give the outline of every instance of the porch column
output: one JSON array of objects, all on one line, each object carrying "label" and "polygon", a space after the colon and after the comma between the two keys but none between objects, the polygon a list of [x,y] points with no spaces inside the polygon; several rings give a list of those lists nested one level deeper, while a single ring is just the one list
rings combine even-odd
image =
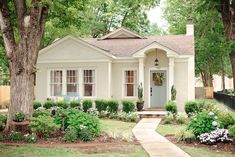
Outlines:
[{"label": "porch column", "polygon": [[169,94],[168,100],[172,99],[171,98],[171,88],[174,84],[174,58],[173,57],[169,57],[169,66],[168,64],[169,68],[169,79],[168,86],[169,84],[168,89],[169,89],[168,92],[169,90],[168,94],[169,92],[168,96]]},{"label": "porch column", "polygon": [[139,66],[138,77],[139,75],[138,80],[138,86],[141,82],[143,87],[144,87],[144,58],[139,58]]}]

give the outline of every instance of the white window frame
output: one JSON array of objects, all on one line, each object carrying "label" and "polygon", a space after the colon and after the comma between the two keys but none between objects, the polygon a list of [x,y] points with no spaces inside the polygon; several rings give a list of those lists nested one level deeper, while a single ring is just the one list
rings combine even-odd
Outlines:
[{"label": "white window frame", "polygon": [[[126,68],[122,70],[122,98],[125,99],[137,99],[138,84],[138,68]],[[136,83],[134,87],[134,96],[126,96],[125,85],[126,85],[125,78],[125,72],[128,71],[135,71],[136,73]]]},{"label": "white window frame", "polygon": [[61,94],[63,94],[63,70],[61,69],[50,69],[52,70],[48,71],[48,93],[49,97],[53,97],[54,96],[50,94],[52,94],[51,91],[51,84],[52,86],[51,79],[51,72],[54,71],[62,71],[62,89]]},{"label": "white window frame", "polygon": [[[96,97],[97,93],[97,70],[94,68],[83,68],[82,70],[81,68],[82,74],[82,98],[87,99],[95,99],[97,96]],[[84,80],[84,71],[86,70],[90,70],[94,71],[94,76],[95,74],[94,79],[94,84],[93,82],[94,86],[94,92],[93,90],[94,94],[95,95],[89,96],[84,96],[85,85]]]},{"label": "white window frame", "polygon": [[65,69],[65,75],[66,79],[65,82],[66,80],[65,84],[66,88],[65,86],[65,92],[66,94],[64,95],[67,95],[67,83],[68,85],[67,81],[67,77],[68,71],[77,71],[77,77],[76,75],[77,79],[77,83],[76,83],[78,88],[77,89],[77,93],[79,96],[80,98],[80,85],[81,87],[80,81],[80,77],[81,73],[80,73],[79,69]]},{"label": "white window frame", "polygon": [[[63,68],[48,68],[47,71],[47,98],[49,98],[54,97],[51,95],[50,88],[50,73],[51,71],[60,70],[62,71],[62,95],[67,95],[67,89],[66,91],[67,81],[67,70],[77,70],[78,72],[78,77],[79,97],[81,99],[85,99],[87,98],[92,99],[96,99],[97,97],[97,70],[98,69],[89,67],[85,68],[67,68],[61,67]],[[94,70],[95,74],[94,79],[94,96],[84,96],[84,92],[83,94],[84,89],[83,72],[85,70]]]}]

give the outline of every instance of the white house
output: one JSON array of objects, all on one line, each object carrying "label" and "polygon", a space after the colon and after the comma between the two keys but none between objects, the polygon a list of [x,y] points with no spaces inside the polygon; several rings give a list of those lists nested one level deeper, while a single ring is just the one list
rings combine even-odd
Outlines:
[{"label": "white house", "polygon": [[151,36],[145,37],[132,32],[124,28],[118,29],[100,38],[83,39],[67,36],[57,41],[40,51],[37,64],[38,70],[36,80],[36,100],[44,102],[47,98],[64,95],[79,95],[80,99],[95,99],[99,98],[123,100],[124,99],[132,99],[137,100],[137,89],[139,84],[142,83],[144,90],[144,94],[145,108],[158,107],[163,107],[165,103],[171,98],[171,88],[173,84],[177,91],[177,98],[178,110],[183,111],[183,103],[188,100],[194,99],[195,95],[194,66],[194,35],[193,24],[189,23],[186,27],[187,33],[183,35]]}]

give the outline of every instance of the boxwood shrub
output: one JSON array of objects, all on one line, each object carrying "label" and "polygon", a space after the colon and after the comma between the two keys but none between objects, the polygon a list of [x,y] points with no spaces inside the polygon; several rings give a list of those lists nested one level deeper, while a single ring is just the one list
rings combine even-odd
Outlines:
[{"label": "boxwood shrub", "polygon": [[35,101],[33,103],[33,107],[35,110],[40,107],[42,106],[41,102]]},{"label": "boxwood shrub", "polygon": [[65,109],[69,107],[67,106],[69,106],[67,102],[61,101],[60,102],[56,102],[55,105],[59,107]]},{"label": "boxwood shrub", "polygon": [[80,101],[71,101],[70,104],[71,109],[72,108],[76,107],[80,107],[81,105]]},{"label": "boxwood shrub", "polygon": [[92,100],[86,99],[87,100],[83,100],[82,105],[84,113],[85,111],[86,113],[88,109],[92,108]]},{"label": "boxwood shrub", "polygon": [[132,112],[136,111],[135,110],[135,105],[133,101],[127,100],[123,100],[122,102],[122,106],[123,106],[122,110],[127,113]]},{"label": "boxwood shrub", "polygon": [[194,114],[199,112],[199,108],[198,105],[196,101],[189,101],[185,103],[185,112],[186,112],[188,116],[190,116]]},{"label": "boxwood shrub", "polygon": [[101,99],[97,99],[96,101],[95,99],[95,104],[97,109],[99,112],[104,111],[106,111],[108,106],[108,101],[106,100]]},{"label": "boxwood shrub", "polygon": [[165,105],[165,107],[166,111],[167,111],[173,114],[177,114],[177,107],[176,102],[172,101],[168,101]]},{"label": "boxwood shrub", "polygon": [[43,106],[44,108],[49,109],[54,106],[56,106],[55,102],[50,101],[46,101]]},{"label": "boxwood shrub", "polygon": [[109,100],[107,103],[108,107],[108,111],[111,113],[117,113],[118,111],[119,104],[117,100]]}]

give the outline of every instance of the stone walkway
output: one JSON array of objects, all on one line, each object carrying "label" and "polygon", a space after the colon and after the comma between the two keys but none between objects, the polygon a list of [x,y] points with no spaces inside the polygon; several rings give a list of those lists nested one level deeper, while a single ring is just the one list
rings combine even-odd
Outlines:
[{"label": "stone walkway", "polygon": [[146,151],[149,155],[151,157],[190,157],[190,156],[178,147],[172,143],[164,137],[157,133],[155,130],[159,124],[161,120],[160,118],[143,118],[133,129],[132,131],[134,135],[141,144],[142,146]]}]

